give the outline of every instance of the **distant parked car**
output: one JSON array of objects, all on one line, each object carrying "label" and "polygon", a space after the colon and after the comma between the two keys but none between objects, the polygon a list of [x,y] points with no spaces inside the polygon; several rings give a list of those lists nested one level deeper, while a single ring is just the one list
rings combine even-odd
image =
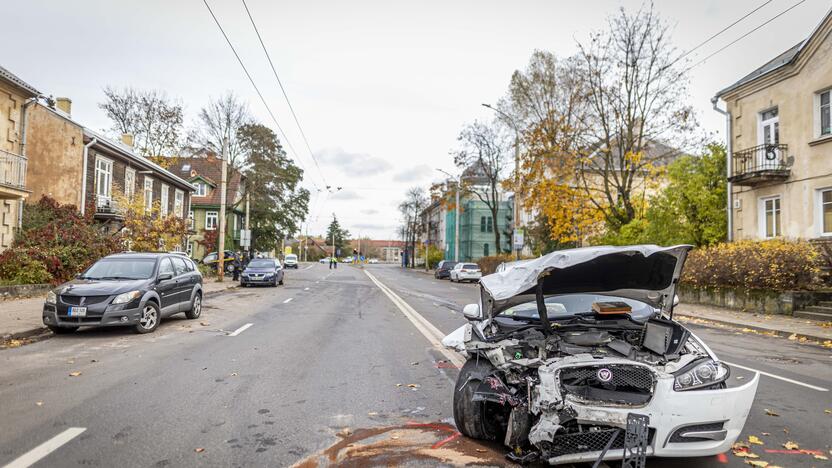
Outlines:
[{"label": "distant parked car", "polygon": [[[235,252],[228,250],[225,251],[224,266],[224,270],[228,273],[233,272],[234,268],[233,262],[238,258]],[[211,252],[203,258],[201,262],[206,265],[216,269],[218,264],[218,257],[217,252]]]},{"label": "distant parked car", "polygon": [[466,281],[477,282],[482,278],[482,273],[479,266],[474,263],[458,263],[450,271],[450,282],[462,282]]},{"label": "distant parked car", "polygon": [[378,264],[379,262],[379,260],[375,258],[370,258],[368,261],[369,264]]},{"label": "distant parked car", "polygon": [[354,257],[350,256],[343,258],[343,263],[352,263],[354,261]]},{"label": "distant parked car", "polygon": [[319,263],[324,264],[326,264],[330,262],[330,257],[325,257],[320,259],[319,258]]},{"label": "distant parked car", "polygon": [[284,267],[288,269],[289,268],[297,269],[298,267],[298,258],[296,254],[286,254],[284,258]]},{"label": "distant parked car", "polygon": [[451,261],[445,260],[440,261],[435,270],[434,275],[436,279],[445,279],[450,278],[450,271],[458,262]]},{"label": "distant parked car", "polygon": [[241,275],[241,286],[245,287],[258,284],[269,285],[273,287],[284,284],[284,272],[279,260],[270,258],[256,259],[251,260]]},{"label": "distant parked car", "polygon": [[155,331],[161,319],[182,312],[191,320],[200,317],[202,304],[202,277],[192,260],[179,254],[156,253],[121,253],[102,258],[73,280],[63,284],[48,292],[42,315],[43,323],[56,334],[72,333],[82,326],[132,326],[137,333],[149,333]]}]

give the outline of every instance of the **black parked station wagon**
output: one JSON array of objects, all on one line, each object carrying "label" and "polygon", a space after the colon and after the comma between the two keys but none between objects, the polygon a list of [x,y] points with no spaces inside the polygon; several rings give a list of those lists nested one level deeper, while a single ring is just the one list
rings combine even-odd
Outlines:
[{"label": "black parked station wagon", "polygon": [[132,326],[137,333],[151,333],[157,328],[161,319],[182,312],[191,320],[200,317],[202,305],[202,277],[195,265],[189,258],[179,254],[157,253],[121,253],[102,258],[73,280],[59,286],[48,293],[43,310],[43,323],[55,333],[70,333],[82,326]]}]

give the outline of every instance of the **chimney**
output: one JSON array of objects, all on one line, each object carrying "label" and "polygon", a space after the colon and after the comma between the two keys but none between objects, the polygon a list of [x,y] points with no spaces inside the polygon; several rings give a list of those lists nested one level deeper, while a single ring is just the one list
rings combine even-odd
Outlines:
[{"label": "chimney", "polygon": [[55,104],[58,110],[59,110],[68,116],[71,116],[71,110],[72,100],[66,97],[59,97],[55,99]]},{"label": "chimney", "polygon": [[123,143],[131,148],[133,148],[134,144],[134,135],[130,133],[123,133],[121,137],[121,139]]}]

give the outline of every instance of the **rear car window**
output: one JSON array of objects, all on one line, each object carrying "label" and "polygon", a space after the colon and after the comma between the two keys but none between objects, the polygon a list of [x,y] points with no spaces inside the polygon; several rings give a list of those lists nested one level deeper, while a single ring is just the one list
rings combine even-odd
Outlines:
[{"label": "rear car window", "polygon": [[464,269],[479,269],[479,266],[476,264],[465,264],[461,267]]}]

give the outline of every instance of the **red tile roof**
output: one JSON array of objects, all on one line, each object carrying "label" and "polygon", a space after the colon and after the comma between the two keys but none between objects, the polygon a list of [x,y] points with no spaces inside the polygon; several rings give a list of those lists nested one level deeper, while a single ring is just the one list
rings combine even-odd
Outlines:
[{"label": "red tile roof", "polygon": [[[207,196],[197,196],[195,191],[192,195],[192,206],[218,206],[220,202],[220,194],[219,186],[221,178],[221,160],[214,152],[204,151],[192,157],[181,157],[177,158],[176,164],[170,168],[170,171],[189,181],[200,177],[216,185],[216,189],[210,187]],[[236,198],[238,192],[243,193],[242,186],[246,178],[236,169],[228,166],[228,190],[227,188],[228,203],[233,204],[240,200]]]}]

